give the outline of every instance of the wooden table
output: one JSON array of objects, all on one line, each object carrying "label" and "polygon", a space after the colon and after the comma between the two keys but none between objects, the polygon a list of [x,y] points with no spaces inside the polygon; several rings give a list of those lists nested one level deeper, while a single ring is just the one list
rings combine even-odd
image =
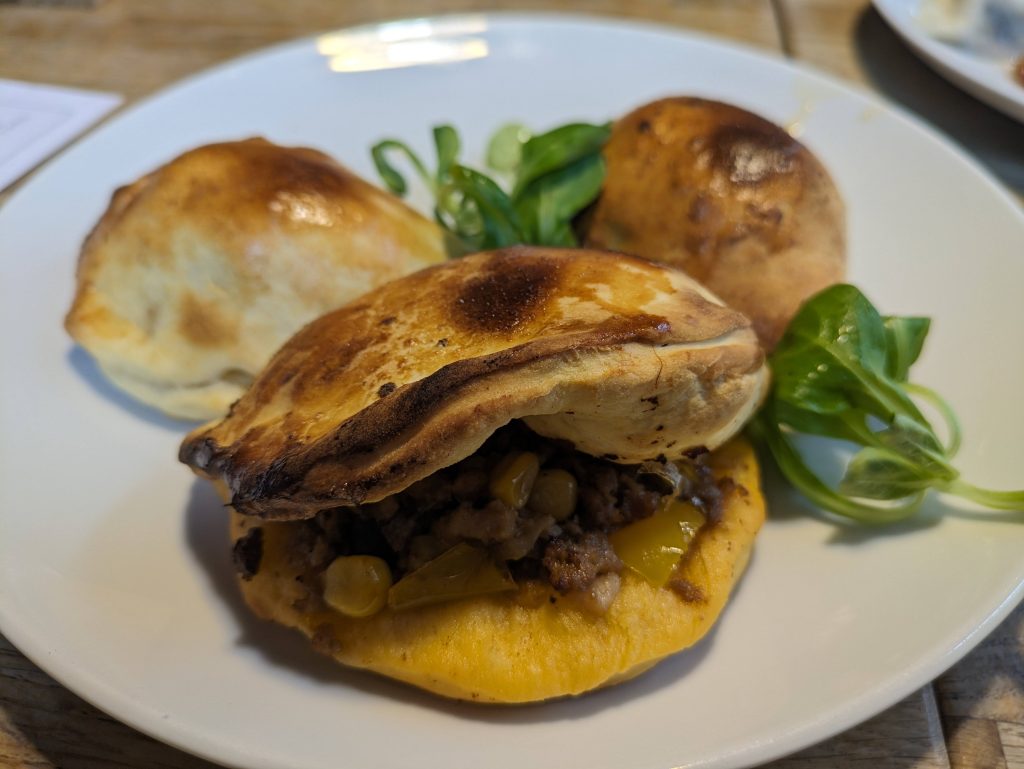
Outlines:
[{"label": "wooden table", "polygon": [[[811,64],[864,85],[910,109],[956,140],[1024,199],[1024,128],[953,88],[917,60],[864,0],[541,0],[509,1],[321,0],[175,0],[157,3],[117,0],[0,0],[0,76],[120,92],[132,101],[186,75],[242,53],[278,41],[355,23],[436,12],[507,8],[568,10],[657,21],[735,39]],[[1024,606],[1012,614],[993,635],[952,670],[886,712],[840,736],[770,765],[775,769],[1024,769]],[[0,767],[176,769],[213,766],[148,738],[106,716],[57,684],[0,637]]]}]

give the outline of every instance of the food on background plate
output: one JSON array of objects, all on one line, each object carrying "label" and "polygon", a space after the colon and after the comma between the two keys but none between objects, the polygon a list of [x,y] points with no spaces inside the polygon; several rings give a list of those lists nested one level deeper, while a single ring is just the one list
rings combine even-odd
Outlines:
[{"label": "food on background plate", "polygon": [[197,147],[113,194],[111,205],[83,244],[77,272],[77,292],[65,323],[68,333],[94,356],[107,377],[134,397],[178,418],[206,419],[222,415],[281,344],[305,323],[384,282],[446,258],[443,233],[435,224],[314,149],[282,147],[259,138]]},{"label": "food on background plate", "polygon": [[1024,85],[1024,0],[923,0],[915,10],[916,20],[922,29],[931,36],[964,52],[984,60],[991,61],[1007,71],[1012,81],[1019,85]]},{"label": "food on background plate", "polygon": [[246,599],[258,614],[301,629],[321,649],[346,664],[376,671],[448,696],[485,701],[522,702],[574,694],[627,678],[696,641],[713,623],[744,566],[764,513],[755,458],[743,441],[729,442],[758,407],[767,386],[764,354],[748,321],[678,270],[622,255],[592,251],[519,247],[476,254],[393,281],[306,326],[283,347],[226,417],[188,435],[179,456],[199,474],[217,483],[233,509],[234,552]]},{"label": "food on background plate", "polygon": [[826,169],[807,148],[777,125],[736,106],[694,97],[673,97],[649,103],[616,120],[603,153],[608,167],[600,195],[579,226],[585,246],[628,252],[679,267],[751,319],[763,343],[769,350],[777,343],[791,317],[808,297],[843,278],[845,270],[845,214],[842,199]]},{"label": "food on background plate", "polygon": [[936,38],[975,52],[993,56],[1018,54],[1024,47],[1024,0],[923,0],[915,12],[917,20],[923,29]]}]

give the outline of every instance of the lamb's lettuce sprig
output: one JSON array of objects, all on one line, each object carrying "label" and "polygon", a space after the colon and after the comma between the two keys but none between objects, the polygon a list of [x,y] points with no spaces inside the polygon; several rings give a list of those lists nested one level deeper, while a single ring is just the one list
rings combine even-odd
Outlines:
[{"label": "lamb's lettuce sprig", "polygon": [[388,189],[401,197],[406,194],[409,185],[391,160],[396,155],[404,156],[433,196],[435,218],[453,237],[456,254],[522,244],[573,247],[579,245],[572,227],[573,218],[598,197],[604,178],[606,165],[600,153],[610,133],[610,126],[572,123],[533,137],[520,126],[509,126],[499,131],[489,145],[488,158],[495,168],[512,176],[508,192],[494,179],[459,162],[461,140],[452,126],[437,126],[432,130],[438,165],[432,174],[419,156],[407,144],[391,138],[377,143],[371,150],[375,166]]},{"label": "lamb's lettuce sprig", "polygon": [[[891,523],[914,515],[930,490],[953,494],[995,509],[1024,510],[1024,491],[990,491],[965,482],[952,463],[960,444],[960,427],[950,406],[934,391],[908,381],[911,366],[920,356],[930,325],[929,318],[882,316],[856,287],[842,283],[826,289],[810,299],[794,317],[769,360],[773,380],[769,397],[749,428],[753,437],[769,452],[788,481],[815,504],[834,513],[868,523]],[[799,432],[858,444],[836,489],[831,487],[810,469],[792,439]],[[946,443],[942,441],[913,398],[932,404],[945,423]]]}]

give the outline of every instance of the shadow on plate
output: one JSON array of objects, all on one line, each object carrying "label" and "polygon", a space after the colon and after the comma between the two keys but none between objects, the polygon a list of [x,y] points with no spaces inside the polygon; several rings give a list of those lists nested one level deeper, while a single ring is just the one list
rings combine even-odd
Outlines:
[{"label": "shadow on plate", "polygon": [[858,20],[855,31],[855,45],[860,65],[872,84],[889,98],[912,111],[958,143],[1004,183],[1019,194],[1024,194],[1024,125],[992,108],[956,87],[933,70],[912,51],[873,8],[868,7]]},{"label": "shadow on plate", "polygon": [[[884,536],[889,537],[912,534],[936,525],[947,509],[933,497],[929,498],[917,515],[905,521],[885,526],[869,526],[838,516],[832,516],[822,511],[790,485],[769,456],[759,453],[764,493],[768,504],[768,516],[773,525],[797,523],[808,518],[814,518],[834,526],[834,531],[827,541],[832,544],[854,545]],[[828,442],[826,447],[835,456],[829,456],[824,462],[819,455],[814,469],[827,480],[836,481],[841,474],[848,458],[843,449]]]},{"label": "shadow on plate", "polygon": [[482,705],[439,698],[406,685],[365,672],[345,668],[316,652],[299,632],[257,618],[246,605],[238,588],[230,555],[228,516],[220,499],[209,483],[197,479],[194,483],[185,517],[186,542],[220,601],[229,608],[239,630],[237,645],[257,650],[267,662],[325,686],[343,686],[405,703],[445,712],[456,717],[498,723],[521,724],[542,721],[579,719],[621,704],[630,699],[644,697],[664,687],[673,685],[703,662],[714,641],[718,622],[703,640],[689,650],[662,662],[637,678],[606,690],[599,690],[577,698],[523,706]]},{"label": "shadow on plate", "polygon": [[[832,545],[858,545],[882,537],[892,537],[913,534],[936,526],[945,518],[953,518],[984,521],[1001,521],[1024,524],[1024,513],[971,508],[969,503],[950,496],[941,496],[931,491],[918,512],[909,519],[889,525],[871,526],[824,513],[794,489],[782,475],[771,458],[759,454],[765,498],[769,501],[768,510],[769,520],[776,524],[794,523],[807,518],[815,518],[833,525],[834,530],[827,540]],[[837,454],[837,461],[845,455]]]},{"label": "shadow on plate", "polygon": [[66,355],[67,362],[80,378],[100,397],[127,412],[133,417],[157,427],[177,433],[184,433],[199,423],[169,417],[156,409],[142,403],[116,387],[101,370],[93,357],[80,346],[76,345]]}]

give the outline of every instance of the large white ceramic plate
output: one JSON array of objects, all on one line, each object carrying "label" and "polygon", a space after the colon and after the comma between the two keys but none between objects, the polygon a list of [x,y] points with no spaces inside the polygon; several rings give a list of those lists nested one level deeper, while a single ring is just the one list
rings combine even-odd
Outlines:
[{"label": "large white ceramic plate", "polygon": [[1024,86],[1014,80],[1006,63],[998,60],[977,55],[931,36],[919,22],[919,10],[924,0],[873,0],[874,6],[911,48],[941,74],[955,84],[991,106],[1024,123]]},{"label": "large white ceramic plate", "polygon": [[963,656],[1020,599],[1024,577],[1024,523],[993,515],[989,521],[934,502],[917,523],[884,532],[842,528],[815,517],[778,483],[770,483],[772,515],[734,600],[710,638],[631,683],[575,700],[521,708],[490,708],[445,702],[370,676],[336,669],[289,632],[254,621],[239,603],[227,555],[225,517],[214,496],[174,459],[183,428],[121,399],[61,331],[78,246],[116,187],[200,142],[263,134],[278,142],[319,146],[372,179],[367,147],[383,135],[401,136],[426,150],[430,126],[448,120],[462,129],[470,155],[479,155],[490,130],[514,118],[542,128],[571,119],[607,120],[660,95],[701,94],[736,102],[797,130],[832,171],[848,203],[852,277],[885,311],[925,313],[936,319],[917,377],[947,393],[968,428],[961,464],[975,482],[1000,487],[1020,485],[1024,426],[1020,286],[1024,284],[1024,215],[982,171],[937,136],[872,99],[773,58],[676,31],[605,21],[540,16],[501,16],[419,21],[346,32],[273,48],[188,81],[124,113],[41,171],[0,213],[0,366],[0,627],[19,648],[72,689],[124,721],[180,747],[236,766],[317,769],[342,767],[666,769],[679,766],[734,767],[757,763],[825,738],[900,699]]}]

